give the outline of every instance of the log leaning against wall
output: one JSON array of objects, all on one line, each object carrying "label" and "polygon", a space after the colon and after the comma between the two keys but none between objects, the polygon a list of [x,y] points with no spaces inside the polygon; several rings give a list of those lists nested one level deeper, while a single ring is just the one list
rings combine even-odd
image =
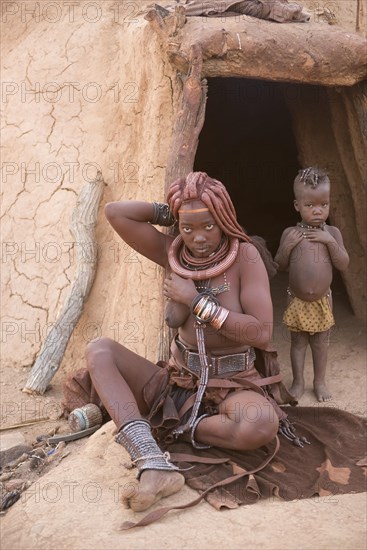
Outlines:
[{"label": "log leaning against wall", "polygon": [[95,180],[86,184],[82,189],[72,215],[71,231],[76,247],[77,271],[68,297],[56,321],[47,336],[40,353],[33,366],[25,386],[22,391],[31,394],[43,394],[55,374],[59,368],[66,348],[72,333],[82,313],[84,304],[92,287],[96,272],[98,259],[98,250],[95,239],[95,229],[98,210],[105,184],[99,171]]}]

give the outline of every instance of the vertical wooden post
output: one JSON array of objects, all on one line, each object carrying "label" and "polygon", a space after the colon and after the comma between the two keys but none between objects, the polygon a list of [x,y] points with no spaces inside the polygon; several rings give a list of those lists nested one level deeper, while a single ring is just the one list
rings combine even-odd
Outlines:
[{"label": "vertical wooden post", "polygon": [[179,177],[185,176],[188,172],[192,171],[200,133],[204,124],[207,93],[207,85],[206,80],[201,78],[202,68],[202,53],[199,45],[191,46],[189,72],[184,82],[181,97],[181,109],[179,110],[174,129],[174,136],[170,152],[166,173],[166,182],[165,191],[167,192],[170,183]]},{"label": "vertical wooden post", "polygon": [[[188,74],[184,81],[181,97],[181,106],[176,119],[173,139],[167,165],[165,187],[165,194],[170,184],[178,178],[186,176],[193,168],[200,133],[204,124],[207,93],[207,81],[201,77],[202,71],[202,52],[200,46],[195,45],[191,47],[190,56],[190,62]],[[164,299],[162,294],[160,309],[162,313],[162,317],[161,321],[163,329],[160,335],[157,353],[159,359],[168,359],[169,355],[169,344],[171,336],[169,328],[166,325],[163,318],[164,312]]]},{"label": "vertical wooden post", "polygon": [[357,0],[356,7],[356,32],[360,32],[361,30],[361,21],[363,20],[364,10],[364,5],[363,7],[364,2],[361,0]]}]

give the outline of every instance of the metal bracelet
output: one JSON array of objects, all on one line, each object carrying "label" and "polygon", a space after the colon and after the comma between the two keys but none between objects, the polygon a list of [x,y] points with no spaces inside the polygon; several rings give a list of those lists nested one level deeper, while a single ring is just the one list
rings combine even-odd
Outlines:
[{"label": "metal bracelet", "polygon": [[213,296],[208,292],[204,291],[196,296],[194,298],[191,305],[191,312],[197,321],[204,324],[209,324],[216,317],[219,306],[219,301]]},{"label": "metal bracelet", "polygon": [[215,314],[213,318],[211,318],[210,322],[211,326],[217,330],[221,329],[229,314],[229,310],[221,306],[220,305],[217,309]]},{"label": "metal bracelet", "polygon": [[153,217],[151,223],[153,225],[157,225],[165,227],[171,226],[175,223],[175,219],[172,214],[169,208],[169,205],[164,203],[153,202]]}]

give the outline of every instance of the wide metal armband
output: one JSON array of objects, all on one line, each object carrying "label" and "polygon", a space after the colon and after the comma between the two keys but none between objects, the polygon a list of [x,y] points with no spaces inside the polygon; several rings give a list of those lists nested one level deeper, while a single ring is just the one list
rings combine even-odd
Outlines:
[{"label": "wide metal armband", "polygon": [[175,219],[170,210],[168,204],[163,203],[153,202],[153,217],[151,223],[153,225],[157,225],[165,227],[169,227],[175,223]]}]

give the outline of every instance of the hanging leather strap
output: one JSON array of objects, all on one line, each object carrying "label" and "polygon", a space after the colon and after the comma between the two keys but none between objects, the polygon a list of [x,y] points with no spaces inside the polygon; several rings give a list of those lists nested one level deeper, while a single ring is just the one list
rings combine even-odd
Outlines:
[{"label": "hanging leather strap", "polygon": [[[163,507],[147,514],[146,516],[136,523],[127,521],[121,525],[120,530],[125,530],[148,525],[160,519],[172,510],[182,510],[193,506],[197,504],[212,490],[216,488],[225,486],[229,484],[237,481],[243,477],[251,475],[265,468],[274,457],[278,451],[280,446],[279,438],[276,435],[275,442],[276,442],[274,451],[257,467],[251,470],[242,472],[238,474],[229,477],[214,484],[208,488],[195,499],[185,504],[171,507]],[[202,457],[193,457],[190,455],[176,455],[172,452],[171,456],[171,460],[175,461],[174,457],[178,457],[182,456],[186,458],[190,457],[190,461],[194,461],[195,458],[197,462],[203,462]],[[205,458],[205,463],[218,463],[216,459]],[[226,458],[224,462],[231,462],[231,459]]]},{"label": "hanging leather strap", "polygon": [[264,392],[261,387],[264,386],[274,384],[282,379],[282,375],[280,374],[278,375],[256,379],[252,381],[245,379],[236,381],[225,379],[210,379],[207,384],[207,387],[217,387],[225,389],[244,388],[250,388],[257,393],[264,394]]},{"label": "hanging leather strap", "polygon": [[[278,382],[282,379],[282,375],[278,374],[270,377],[256,379],[255,381],[251,381],[244,379],[237,382],[231,380],[212,378],[207,381],[206,387],[209,388],[234,389],[251,389],[257,393],[265,395],[261,387],[264,386],[274,384]],[[195,392],[187,399],[180,409],[178,415],[181,419],[183,416],[195,403],[197,394]]]}]

